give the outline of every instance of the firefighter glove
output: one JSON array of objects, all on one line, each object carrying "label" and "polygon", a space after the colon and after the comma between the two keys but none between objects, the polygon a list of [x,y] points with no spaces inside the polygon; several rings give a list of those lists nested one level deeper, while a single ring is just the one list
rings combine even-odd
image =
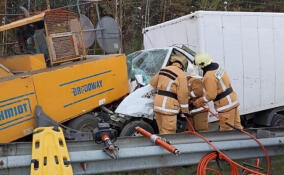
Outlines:
[{"label": "firefighter glove", "polygon": [[201,97],[197,99],[193,102],[193,104],[194,106],[199,108],[200,107],[204,106],[205,104],[205,103],[202,97]]}]

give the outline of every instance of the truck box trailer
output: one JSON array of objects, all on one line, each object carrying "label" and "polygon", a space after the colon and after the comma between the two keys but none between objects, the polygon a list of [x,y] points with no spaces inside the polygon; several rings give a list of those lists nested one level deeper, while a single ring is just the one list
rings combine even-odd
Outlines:
[{"label": "truck box trailer", "polygon": [[[238,95],[240,103],[240,110],[242,115],[248,118],[254,118],[254,123],[261,125],[271,126],[271,124],[283,123],[284,89],[284,81],[283,77],[284,71],[284,51],[283,47],[284,39],[284,13],[239,12],[198,11],[197,11],[197,12],[169,21],[154,26],[148,27],[143,30],[145,49],[165,47],[179,45],[185,45],[198,53],[200,52],[209,54],[217,62],[226,69],[231,79],[232,86]],[[259,112],[257,118],[254,117],[255,112]]]}]

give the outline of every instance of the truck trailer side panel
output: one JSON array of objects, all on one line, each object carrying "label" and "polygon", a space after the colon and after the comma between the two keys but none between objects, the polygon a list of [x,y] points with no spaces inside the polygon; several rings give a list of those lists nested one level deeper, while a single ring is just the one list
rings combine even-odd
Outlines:
[{"label": "truck trailer side panel", "polygon": [[[283,42],[284,44],[284,13],[234,12],[223,12],[199,11],[192,14],[144,29],[144,47],[147,48],[172,46],[176,44],[180,45],[183,44],[191,48],[197,52],[204,52],[209,54],[227,70],[231,79],[232,85],[238,94],[241,105],[241,114],[246,114],[277,107],[284,105],[284,80],[282,76],[284,73],[284,60],[282,59],[284,55]],[[187,23],[197,30],[188,30],[184,32],[180,29],[181,25]],[[187,41],[182,40],[168,32],[168,28],[187,39]],[[158,34],[165,41],[157,40],[153,40],[151,37]]]},{"label": "truck trailer side panel", "polygon": [[275,85],[276,83],[275,90],[276,95],[275,99],[276,103],[283,103],[284,101],[284,91],[283,93],[284,85],[284,77],[283,79],[284,72],[284,68],[283,70],[284,64],[284,58],[283,60],[284,54],[284,49],[283,45],[284,41],[284,33],[283,29],[284,25],[284,17],[282,16],[276,16],[274,18],[273,16],[273,21],[274,41],[274,55],[275,65],[274,70],[276,71],[275,78]]},{"label": "truck trailer side panel", "polygon": [[[222,20],[223,20],[223,27],[224,25],[223,32],[224,38],[223,40],[224,44],[223,48],[224,56],[226,58],[231,58],[230,62],[224,61],[225,62],[225,66],[229,73],[233,87],[233,88],[238,90],[238,97],[241,104],[244,104],[244,97],[243,99],[244,88],[243,90],[244,84],[243,79],[244,75],[244,71],[242,55],[242,50],[243,50],[242,46],[241,29],[240,31],[241,25],[241,18],[237,16],[231,17],[224,16]],[[236,43],[231,45],[231,47],[224,47],[224,46],[229,44],[232,43]]]},{"label": "truck trailer side panel", "polygon": [[[149,27],[143,30],[144,40],[144,47],[145,49],[156,48],[160,48],[177,45],[184,44],[189,47],[195,50],[197,50],[198,43],[198,31],[197,24],[199,21],[194,17],[189,16],[185,16],[176,21],[170,21],[163,23],[163,25],[159,25],[151,27]],[[191,18],[190,20],[186,18]]]}]

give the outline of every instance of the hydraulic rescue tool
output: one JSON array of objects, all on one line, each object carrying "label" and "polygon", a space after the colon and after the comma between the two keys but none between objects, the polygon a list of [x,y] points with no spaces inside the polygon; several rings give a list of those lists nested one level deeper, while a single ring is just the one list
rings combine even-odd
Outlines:
[{"label": "hydraulic rescue tool", "polygon": [[180,153],[178,149],[171,145],[169,141],[167,141],[164,139],[156,135],[152,134],[148,132],[142,128],[140,127],[136,127],[136,131],[143,135],[143,136],[148,138],[151,139],[152,142],[162,147],[175,155],[178,155]]},{"label": "hydraulic rescue tool", "polygon": [[93,137],[95,141],[95,142],[99,144],[104,143],[105,147],[103,149],[104,152],[113,159],[117,159],[118,157],[118,152],[119,148],[113,143],[116,141],[117,135],[117,131],[114,129],[110,128],[110,125],[107,123],[98,123],[98,127],[93,131]]}]

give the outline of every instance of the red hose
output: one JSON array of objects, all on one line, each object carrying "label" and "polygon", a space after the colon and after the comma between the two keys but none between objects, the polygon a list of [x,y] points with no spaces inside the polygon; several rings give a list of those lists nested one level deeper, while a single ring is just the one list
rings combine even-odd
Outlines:
[{"label": "red hose", "polygon": [[233,166],[235,165],[231,163],[230,160],[229,160],[222,156],[218,156],[218,153],[216,152],[211,152],[203,157],[198,165],[197,170],[197,174],[200,175],[206,175],[206,172],[209,171],[214,172],[216,174],[221,175],[223,174],[219,171],[212,168],[207,168],[207,167],[210,162],[210,161],[218,159],[220,160],[224,160],[228,162],[230,166],[231,170],[231,174],[229,175],[238,175],[238,170],[237,166]]},{"label": "red hose", "polygon": [[[251,174],[249,175],[269,175],[270,173],[270,159],[267,151],[262,144],[256,137],[242,129],[236,129],[239,131],[245,134],[254,140],[260,146],[264,153],[266,158],[267,166],[266,174],[261,173],[257,170],[253,170],[246,167],[237,163],[227,156],[208,140],[206,138],[195,131],[191,121],[187,118],[186,117],[188,126],[190,127],[192,131],[187,131],[184,133],[189,133],[197,136],[204,140],[207,144],[211,146],[215,151],[208,154],[203,157],[198,165],[197,171],[197,175],[206,175],[206,171],[210,171],[215,173],[219,175],[223,174],[217,170],[211,168],[207,168],[208,163],[213,160],[216,160],[217,157],[221,160],[225,161],[230,165],[231,171],[230,175],[239,175],[238,168],[240,168]],[[204,109],[210,113],[215,117],[220,120],[221,120],[218,116],[208,109],[203,106]],[[257,166],[259,166],[259,162],[257,162]]]}]

